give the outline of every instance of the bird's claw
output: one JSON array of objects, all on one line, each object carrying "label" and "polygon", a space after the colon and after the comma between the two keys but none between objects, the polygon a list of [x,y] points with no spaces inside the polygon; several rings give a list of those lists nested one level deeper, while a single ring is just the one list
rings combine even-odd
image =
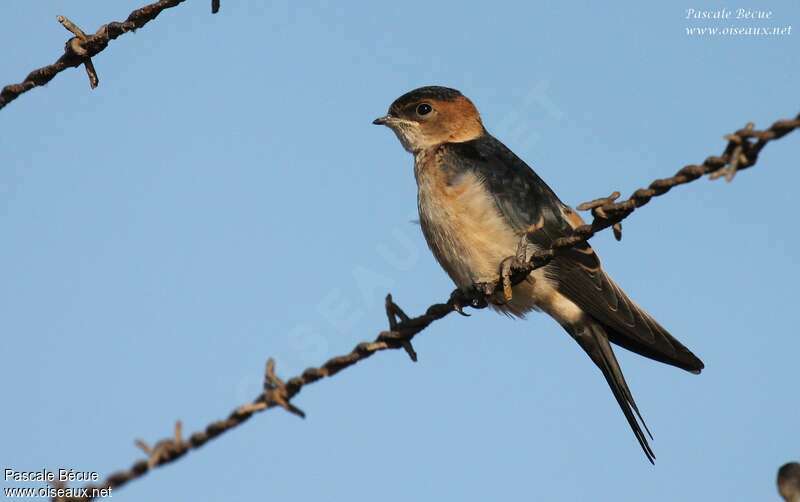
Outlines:
[{"label": "bird's claw", "polygon": [[454,311],[461,315],[465,317],[470,317],[470,315],[464,311],[464,307],[470,306],[470,303],[467,303],[467,298],[466,300],[464,293],[460,289],[456,289],[451,293],[450,300]]},{"label": "bird's claw", "polygon": [[470,317],[470,315],[464,311],[464,307],[470,307],[476,309],[482,309],[488,306],[488,302],[486,298],[486,294],[481,288],[481,284],[477,283],[470,291],[464,291],[460,289],[457,289],[452,292],[450,298],[450,303],[454,311],[465,317]]},{"label": "bird's claw", "polygon": [[469,305],[473,308],[478,309],[482,309],[487,307],[488,306],[488,302],[485,297],[486,296],[479,296],[481,297],[476,297],[471,300],[471,304]]},{"label": "bird's claw", "polygon": [[463,310],[463,306],[459,304],[454,304],[453,309],[459,314],[465,317],[469,317],[472,315],[467,313]]},{"label": "bird's claw", "polygon": [[502,284],[504,301],[509,302],[513,297],[511,281],[512,268],[518,261],[516,256],[509,256],[502,261],[500,267],[500,279]]},{"label": "bird's claw", "polygon": [[515,270],[524,269],[526,265],[525,258],[521,259],[518,255],[506,257],[500,264],[500,281],[503,291],[503,298],[505,302],[511,301],[513,296],[513,285],[512,280],[514,276]]}]

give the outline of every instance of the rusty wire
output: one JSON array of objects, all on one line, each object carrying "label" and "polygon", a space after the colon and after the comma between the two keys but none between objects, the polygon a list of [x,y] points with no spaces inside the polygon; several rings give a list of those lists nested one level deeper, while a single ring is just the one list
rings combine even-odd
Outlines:
[{"label": "rusty wire", "polygon": [[[105,49],[111,41],[128,32],[137,30],[154,19],[164,10],[178,5],[186,0],[161,0],[135,10],[131,13],[124,22],[110,22],[101,26],[94,35],[86,35],[79,27],[64,16],[58,16],[56,20],[76,36],[66,42],[63,55],[54,63],[31,71],[21,83],[6,85],[0,92],[0,109],[24,93],[38,86],[43,86],[53,79],[57,74],[69,68],[84,65],[88,74],[91,88],[97,87],[99,80],[93,64],[91,58]],[[212,0],[212,14],[219,11],[219,0]]]},{"label": "rusty wire", "polygon": [[[472,291],[454,290],[447,302],[430,305],[424,314],[410,319],[388,294],[385,305],[390,330],[380,332],[373,341],[359,343],[350,353],[332,358],[319,367],[311,367],[285,382],[276,376],[273,359],[267,361],[263,391],[253,401],[235,408],[225,419],[212,422],[203,429],[183,440],[180,421],[176,423],[173,437],[158,441],[152,449],[142,439],[135,442],[149,457],[135,462],[130,468],[112,473],[99,485],[86,485],[89,493],[95,488],[118,488],[132,480],[142,477],[151,470],[169,463],[246,421],[257,413],[279,406],[302,418],[306,415],[290,402],[305,386],[331,376],[381,351],[403,348],[412,360],[416,361],[417,356],[411,344],[412,339],[432,323],[454,312],[462,313],[465,306],[481,308],[486,306],[488,296],[503,291],[508,281],[519,282],[533,270],[549,263],[560,251],[587,240],[603,229],[615,227],[615,235],[622,228],[618,225],[637,208],[646,204],[654,197],[661,196],[676,186],[688,183],[708,174],[712,180],[722,176],[729,180],[740,170],[748,168],[755,164],[761,151],[769,142],[782,137],[800,127],[800,113],[793,119],[779,120],[763,131],[754,130],[752,124],[724,137],[729,141],[721,156],[708,157],[702,164],[685,166],[670,178],[655,180],[646,188],[638,189],[627,200],[616,202],[619,192],[579,205],[578,209],[592,211],[593,222],[575,228],[573,235],[557,239],[549,249],[538,251],[525,263],[518,257],[508,257],[513,263],[508,273],[499,273],[498,279],[492,283],[476,284]],[[87,501],[90,497],[53,499],[53,500]],[[536,232],[535,226],[529,231]]]}]

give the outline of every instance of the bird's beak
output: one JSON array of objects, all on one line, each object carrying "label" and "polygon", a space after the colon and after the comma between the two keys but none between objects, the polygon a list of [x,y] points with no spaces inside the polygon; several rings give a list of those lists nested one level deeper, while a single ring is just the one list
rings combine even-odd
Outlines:
[{"label": "bird's beak", "polygon": [[375,125],[387,125],[392,119],[391,115],[386,115],[375,119],[372,123]]}]

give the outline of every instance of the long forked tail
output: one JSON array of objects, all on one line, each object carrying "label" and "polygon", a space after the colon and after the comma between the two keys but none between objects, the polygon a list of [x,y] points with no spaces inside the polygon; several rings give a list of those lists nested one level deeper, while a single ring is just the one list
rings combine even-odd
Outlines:
[{"label": "long forked tail", "polygon": [[[577,329],[568,329],[570,333],[586,352],[602,372],[617,401],[648,460],[654,465],[655,455],[648,442],[647,437],[653,438],[640,413],[626,382],[616,358],[613,352],[604,328],[598,323],[593,320]],[[647,433],[646,437],[643,431],[642,426]]]}]

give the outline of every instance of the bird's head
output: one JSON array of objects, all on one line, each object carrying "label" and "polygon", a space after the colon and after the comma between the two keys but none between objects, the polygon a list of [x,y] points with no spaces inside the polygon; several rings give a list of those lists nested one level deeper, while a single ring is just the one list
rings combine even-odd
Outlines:
[{"label": "bird's head", "polygon": [[385,125],[394,131],[404,148],[413,153],[444,143],[463,142],[478,138],[486,133],[479,114],[472,102],[457,90],[438,86],[428,86],[419,88],[409,92],[396,99],[390,106],[388,114],[373,121],[375,125]]}]

